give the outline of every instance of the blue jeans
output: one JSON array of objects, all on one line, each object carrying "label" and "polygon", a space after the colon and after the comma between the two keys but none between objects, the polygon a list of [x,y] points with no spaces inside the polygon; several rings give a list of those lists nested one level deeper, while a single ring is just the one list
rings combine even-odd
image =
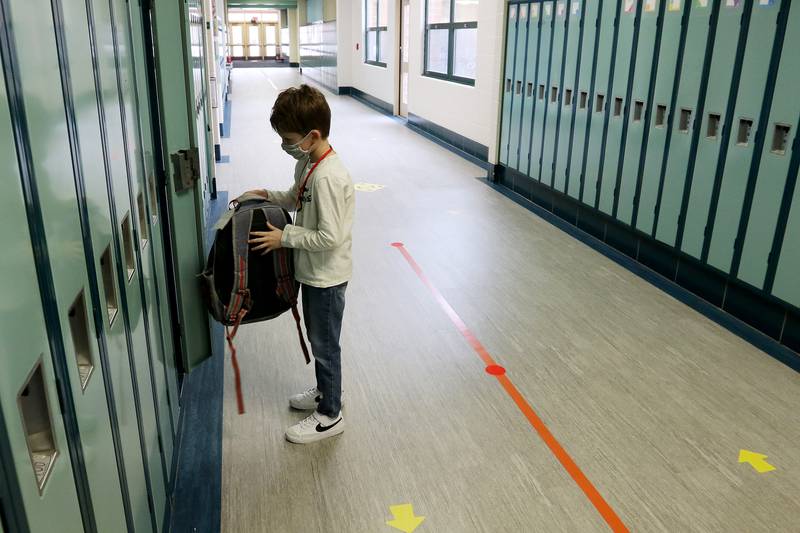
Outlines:
[{"label": "blue jeans", "polygon": [[340,336],[345,305],[345,295],[347,283],[338,286],[327,288],[317,288],[302,284],[302,301],[304,320],[308,337],[315,360],[317,387],[322,396],[317,411],[325,416],[334,417],[338,415],[341,409],[341,357]]}]

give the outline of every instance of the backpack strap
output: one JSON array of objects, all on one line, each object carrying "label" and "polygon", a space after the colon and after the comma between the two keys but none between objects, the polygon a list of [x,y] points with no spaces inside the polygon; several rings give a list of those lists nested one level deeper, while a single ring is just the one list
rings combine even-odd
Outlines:
[{"label": "backpack strap", "polygon": [[234,281],[230,298],[225,310],[226,323],[233,324],[239,316],[241,310],[249,311],[251,304],[250,292],[248,288],[249,246],[248,242],[252,220],[252,210],[245,210],[236,213],[231,220],[232,228],[232,246],[234,266]]},{"label": "backpack strap", "polygon": [[[295,320],[302,351],[307,365],[311,360],[309,352],[302,330],[300,314],[297,307],[297,294],[295,282],[291,266],[291,250],[285,248],[281,248],[273,252],[274,270],[276,278],[276,291],[279,297],[291,305],[292,313]],[[269,209],[262,208],[266,220],[271,223]]]}]

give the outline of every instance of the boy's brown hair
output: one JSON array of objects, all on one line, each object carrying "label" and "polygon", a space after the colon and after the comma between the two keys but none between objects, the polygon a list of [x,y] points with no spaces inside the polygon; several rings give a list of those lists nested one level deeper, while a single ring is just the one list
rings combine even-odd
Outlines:
[{"label": "boy's brown hair", "polygon": [[293,87],[285,90],[280,93],[272,109],[270,120],[272,128],[280,134],[293,133],[305,135],[312,130],[319,130],[323,139],[327,139],[330,133],[331,111],[323,94],[318,90],[303,83],[298,87]]}]

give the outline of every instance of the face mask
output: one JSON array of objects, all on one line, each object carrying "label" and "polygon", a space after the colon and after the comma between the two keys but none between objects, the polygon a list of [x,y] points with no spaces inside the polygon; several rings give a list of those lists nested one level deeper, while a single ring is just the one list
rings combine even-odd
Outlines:
[{"label": "face mask", "polygon": [[310,131],[302,140],[295,144],[291,145],[282,143],[281,147],[286,153],[294,158],[294,159],[299,160],[303,159],[309,156],[311,149],[307,150],[302,149],[300,146],[311,134]]}]

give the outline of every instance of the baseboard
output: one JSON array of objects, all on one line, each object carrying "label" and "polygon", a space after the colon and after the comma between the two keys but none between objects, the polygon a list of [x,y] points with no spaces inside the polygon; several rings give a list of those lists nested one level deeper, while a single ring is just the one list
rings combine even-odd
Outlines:
[{"label": "baseboard", "polygon": [[626,268],[792,368],[800,372],[800,310],[737,280],[731,278],[711,267],[571,197],[503,165],[496,165],[493,170],[494,182],[485,180],[490,186]]},{"label": "baseboard", "polygon": [[355,87],[341,86],[338,89],[338,94],[343,95],[348,95],[368,106],[388,116],[394,116],[394,106]]},{"label": "baseboard", "polygon": [[435,140],[455,153],[488,170],[493,166],[488,163],[488,147],[481,144],[430,121],[412,113],[408,114],[408,126],[415,131]]}]

